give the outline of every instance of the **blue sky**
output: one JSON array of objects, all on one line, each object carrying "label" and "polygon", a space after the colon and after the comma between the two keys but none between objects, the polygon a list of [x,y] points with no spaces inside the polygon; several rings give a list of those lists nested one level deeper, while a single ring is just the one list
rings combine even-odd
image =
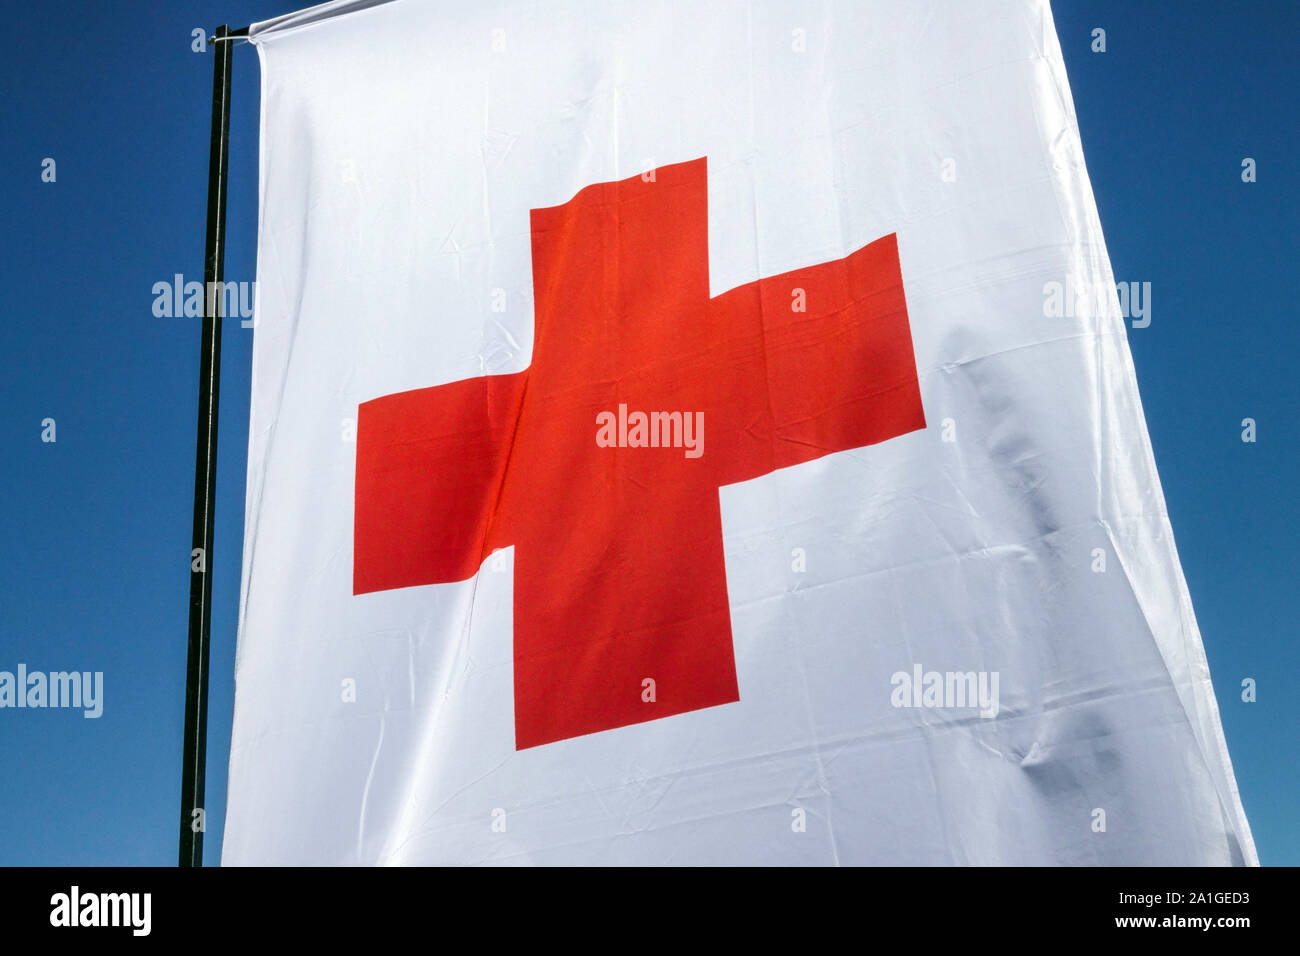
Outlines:
[{"label": "blue sky", "polygon": [[[191,52],[191,29],[227,22],[235,28],[294,8],[291,0],[106,4],[86,1],[34,4],[10,20],[0,79],[5,118],[0,163],[0,283],[6,308],[0,328],[0,488],[0,668],[104,671],[107,706],[98,721],[71,710],[0,711],[0,864],[173,864],[176,857],[198,357],[198,320],[154,317],[152,285],[178,272],[201,279],[211,78],[211,55]],[[1297,221],[1297,5],[1287,0],[1251,4],[1053,1],[1090,173],[1117,280],[1151,282],[1151,326],[1129,332],[1141,393],[1182,561],[1206,646],[1233,762],[1262,863],[1300,865],[1299,654],[1295,630],[1297,426]],[[224,341],[209,730],[207,864],[219,862],[233,687],[252,332],[228,321]],[[252,49],[235,50],[226,278],[255,278],[258,65]],[[1258,702],[1241,702],[1241,680],[1257,680]],[[1258,442],[1241,442],[1241,420],[1256,419]],[[1256,159],[1258,182],[1240,181],[1244,157]],[[1094,27],[1106,29],[1107,52],[1090,51]],[[56,419],[57,442],[40,441],[44,418]],[[45,156],[57,161],[55,183],[40,181]]]}]

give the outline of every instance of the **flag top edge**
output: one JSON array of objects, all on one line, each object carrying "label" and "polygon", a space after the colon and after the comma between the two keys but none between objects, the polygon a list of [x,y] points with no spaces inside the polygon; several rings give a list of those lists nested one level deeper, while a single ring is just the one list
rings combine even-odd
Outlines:
[{"label": "flag top edge", "polygon": [[394,0],[329,0],[318,4],[252,24],[249,28],[249,42],[256,44],[265,38],[278,35],[374,7],[394,2]]}]

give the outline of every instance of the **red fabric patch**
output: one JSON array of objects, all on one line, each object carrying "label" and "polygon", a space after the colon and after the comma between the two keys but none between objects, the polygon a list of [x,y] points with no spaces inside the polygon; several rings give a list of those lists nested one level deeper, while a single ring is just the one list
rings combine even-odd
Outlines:
[{"label": "red fabric patch", "polygon": [[[639,177],[587,187],[564,205],[531,211],[535,330],[532,365],[522,373],[478,378],[376,398],[358,409],[354,593],[467,580],[496,548],[515,546],[514,673],[516,747],[520,749],[739,700],[726,581],[718,488],[836,452],[875,443],[925,427],[894,234],[842,258],[709,296],[706,160],[658,168],[652,182]],[[618,411],[621,403],[632,411],[703,412],[703,454],[689,458],[681,447],[598,447],[597,414]],[[642,701],[645,678],[655,680],[655,702]],[[791,309],[801,289],[806,311]]]}]

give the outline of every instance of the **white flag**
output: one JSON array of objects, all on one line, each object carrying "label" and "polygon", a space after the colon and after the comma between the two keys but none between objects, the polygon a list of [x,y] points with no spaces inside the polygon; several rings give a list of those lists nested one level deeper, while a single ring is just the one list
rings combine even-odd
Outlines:
[{"label": "white flag", "polygon": [[223,861],[234,864],[1254,864],[1257,859],[1234,781],[1202,645],[1171,534],[1048,0],[869,0],[481,3],[333,2],[253,27],[263,72],[257,321],[236,696]]}]

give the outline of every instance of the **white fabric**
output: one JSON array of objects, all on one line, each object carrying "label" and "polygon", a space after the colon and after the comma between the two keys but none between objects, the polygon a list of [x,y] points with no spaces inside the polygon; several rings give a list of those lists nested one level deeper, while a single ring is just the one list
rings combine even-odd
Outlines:
[{"label": "white fabric", "polygon": [[[692,2],[394,0],[327,4],[253,27],[263,71],[258,295],[236,697],[223,858],[225,864],[1256,864],[1229,760],[1202,645],[1172,537],[1117,299],[1099,316],[1045,316],[1045,283],[1114,287],[1048,0],[707,0]],[[529,209],[565,203],[584,186],[707,155],[711,291],[840,257],[896,232],[927,429],[797,466],[720,491],[740,701],[516,752],[512,730],[512,554],[467,582],[352,595],[353,444],[346,431],[359,403],[395,392],[528,368],[533,337]],[[892,706],[892,674],[925,670],[999,673],[999,713]],[[793,548],[805,550],[806,573],[790,573]],[[493,290],[505,290],[507,310],[492,311]]]}]

